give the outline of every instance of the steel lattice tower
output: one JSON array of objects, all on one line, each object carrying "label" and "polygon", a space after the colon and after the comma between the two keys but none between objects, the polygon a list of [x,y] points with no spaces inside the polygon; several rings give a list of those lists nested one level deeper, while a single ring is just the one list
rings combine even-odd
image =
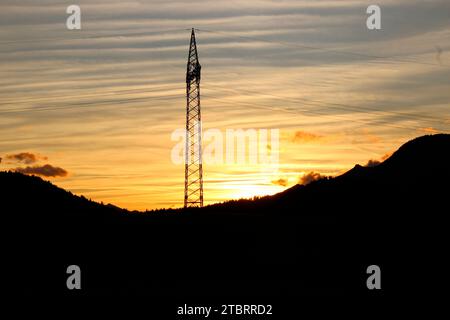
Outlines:
[{"label": "steel lattice tower", "polygon": [[186,112],[186,134],[185,157],[185,184],[184,207],[203,207],[203,183],[202,160],[201,133],[202,135],[201,121],[200,98],[200,89],[201,67],[199,63],[194,29],[192,29],[187,67],[186,80],[187,114]]}]

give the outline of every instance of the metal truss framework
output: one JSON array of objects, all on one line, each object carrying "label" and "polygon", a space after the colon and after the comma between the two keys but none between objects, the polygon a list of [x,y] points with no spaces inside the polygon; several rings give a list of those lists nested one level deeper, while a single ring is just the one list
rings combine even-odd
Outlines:
[{"label": "metal truss framework", "polygon": [[203,180],[202,157],[202,151],[201,136],[202,132],[201,123],[200,96],[200,89],[201,67],[199,63],[194,29],[192,29],[190,44],[189,55],[187,64],[186,83],[187,111],[186,114],[186,135],[185,158],[185,182],[184,207],[203,207]]}]

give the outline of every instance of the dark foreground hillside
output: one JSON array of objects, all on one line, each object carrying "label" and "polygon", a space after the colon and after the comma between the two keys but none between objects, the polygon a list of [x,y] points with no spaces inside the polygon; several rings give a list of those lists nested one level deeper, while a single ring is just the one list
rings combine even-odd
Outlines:
[{"label": "dark foreground hillside", "polygon": [[[1,217],[6,236],[3,264],[8,268],[7,280],[12,286],[2,288],[20,295],[141,295],[157,297],[256,297],[260,299],[293,298],[300,296],[348,296],[356,298],[376,296],[396,297],[437,293],[443,286],[448,270],[448,231],[450,163],[450,135],[423,136],[407,143],[382,164],[369,168],[358,166],[338,178],[318,181],[307,186],[296,186],[277,195],[254,201],[236,201],[195,210],[169,210],[144,214],[132,213],[110,206],[104,206],[73,195],[37,178],[14,173],[0,172]],[[82,290],[78,292],[66,290],[66,267],[73,264],[80,265],[82,272]],[[382,274],[382,291],[373,292],[366,288],[366,268],[373,264],[380,266]]]}]

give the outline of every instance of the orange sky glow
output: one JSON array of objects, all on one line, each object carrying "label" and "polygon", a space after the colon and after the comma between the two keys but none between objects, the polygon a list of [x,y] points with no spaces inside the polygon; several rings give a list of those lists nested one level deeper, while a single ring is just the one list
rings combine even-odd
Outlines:
[{"label": "orange sky glow", "polygon": [[[172,132],[185,126],[185,70],[191,26],[198,27],[197,40],[202,73],[201,91],[203,130],[252,129],[279,129],[279,162],[276,168],[265,164],[237,163],[204,164],[204,204],[276,193],[298,183],[303,175],[312,172],[334,176],[371,159],[379,160],[405,142],[419,135],[448,131],[450,127],[450,21],[447,14],[429,12],[434,6],[426,2],[383,0],[378,4],[383,8],[383,31],[376,33],[365,29],[365,1],[251,1],[220,1],[202,4],[200,12],[191,10],[192,1],[173,4],[157,1],[125,2],[106,0],[94,5],[86,1],[79,1],[83,11],[83,30],[70,32],[64,28],[65,7],[57,1],[45,1],[48,5],[36,6],[31,2],[17,15],[18,5],[14,2],[3,3],[0,15],[0,92],[0,171],[50,164],[67,172],[58,177],[44,177],[59,186],[80,195],[129,209],[177,208],[183,205],[184,165],[171,162],[171,151],[177,142],[171,139]],[[39,156],[28,163],[12,156],[26,152]],[[449,2],[436,0],[444,11],[450,12]]]}]

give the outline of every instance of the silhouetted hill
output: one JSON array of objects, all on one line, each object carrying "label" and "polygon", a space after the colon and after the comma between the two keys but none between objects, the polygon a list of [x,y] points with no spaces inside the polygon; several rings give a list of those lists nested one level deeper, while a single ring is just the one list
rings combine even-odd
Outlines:
[{"label": "silhouetted hill", "polygon": [[[447,266],[443,252],[447,251],[448,182],[450,177],[450,135],[434,135],[417,138],[405,144],[387,160],[375,167],[358,166],[338,177],[316,181],[306,186],[297,185],[281,193],[256,200],[239,200],[208,206],[202,209],[176,210],[163,210],[146,213],[131,213],[111,205],[102,205],[74,195],[38,178],[9,172],[0,172],[0,192],[2,196],[2,218],[11,234],[7,254],[15,289],[20,293],[77,294],[65,288],[65,268],[71,264],[79,264],[83,271],[83,289],[79,294],[133,294],[159,296],[259,296],[292,297],[303,295],[348,296],[418,294],[425,288],[432,290],[437,288]],[[372,264],[380,265],[383,276],[383,289],[381,293],[366,290],[366,267]],[[31,282],[23,276],[31,266],[40,277]]]},{"label": "silhouetted hill", "polygon": [[[344,189],[351,192],[348,196],[357,194],[362,197],[371,196],[375,196],[389,193],[392,188],[396,188],[395,193],[402,193],[406,190],[410,190],[412,186],[418,187],[416,191],[427,193],[428,188],[441,187],[445,179],[450,178],[450,135],[440,134],[436,135],[423,136],[410,141],[403,145],[386,160],[377,166],[373,167],[364,167],[358,164],[354,168],[340,176],[329,180],[323,180],[312,183],[306,190],[310,190],[320,188],[327,189],[329,188]],[[289,190],[285,192],[295,196],[299,195]],[[376,193],[360,192],[365,190],[370,190]],[[302,187],[296,186],[294,190],[302,189]]]},{"label": "silhouetted hill", "polygon": [[96,214],[111,214],[124,213],[127,211],[110,205],[105,206],[87,199],[82,196],[77,196],[69,192],[57,187],[51,183],[36,176],[29,176],[14,172],[0,172],[0,192],[4,198],[4,205],[18,212],[25,212],[30,209],[34,211],[47,213],[49,214],[64,210],[64,214],[87,215],[91,213]]}]

